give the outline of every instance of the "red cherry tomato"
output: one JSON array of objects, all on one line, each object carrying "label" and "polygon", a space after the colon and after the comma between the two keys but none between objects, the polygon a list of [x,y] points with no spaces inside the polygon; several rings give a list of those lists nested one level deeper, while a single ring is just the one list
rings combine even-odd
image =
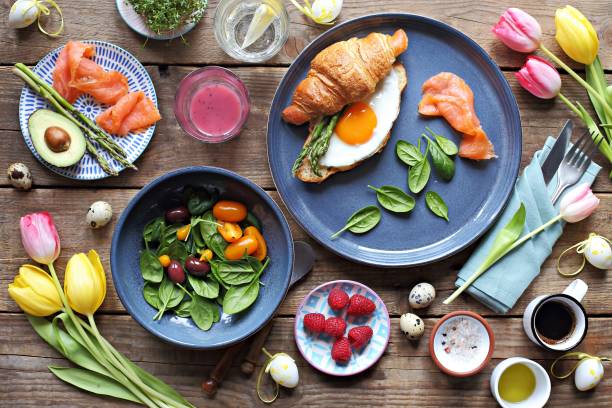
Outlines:
[{"label": "red cherry tomato", "polygon": [[237,241],[227,246],[224,253],[226,258],[229,260],[237,260],[241,259],[244,255],[252,255],[257,249],[258,243],[255,237],[251,236],[244,236]]},{"label": "red cherry tomato", "polygon": [[253,226],[248,226],[244,231],[244,236],[251,236],[255,238],[258,244],[257,249],[254,253],[253,256],[257,258],[260,262],[264,260],[267,254],[267,246],[264,238],[260,232],[257,228]]},{"label": "red cherry tomato", "polygon": [[241,203],[235,201],[221,200],[216,203],[213,208],[213,214],[216,219],[227,222],[233,222],[235,223],[243,221],[247,215],[247,210],[245,205]]}]

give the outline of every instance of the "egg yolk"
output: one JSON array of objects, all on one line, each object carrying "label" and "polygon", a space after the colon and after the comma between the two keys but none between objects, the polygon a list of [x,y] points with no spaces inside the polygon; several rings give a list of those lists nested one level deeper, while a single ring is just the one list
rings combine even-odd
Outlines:
[{"label": "egg yolk", "polygon": [[335,128],[335,132],[341,140],[350,145],[357,145],[365,143],[370,139],[377,124],[376,114],[369,105],[363,102],[356,102],[348,107],[341,116]]}]

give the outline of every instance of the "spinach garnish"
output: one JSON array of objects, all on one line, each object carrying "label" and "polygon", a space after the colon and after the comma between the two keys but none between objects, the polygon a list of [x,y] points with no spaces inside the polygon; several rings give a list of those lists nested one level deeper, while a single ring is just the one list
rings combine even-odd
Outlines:
[{"label": "spinach garnish", "polygon": [[331,236],[331,239],[335,239],[343,232],[347,230],[351,232],[359,234],[364,233],[372,229],[380,222],[381,216],[381,212],[379,208],[375,206],[367,206],[357,211],[350,216],[346,222],[345,226]]},{"label": "spinach garnish", "polygon": [[439,194],[433,191],[429,191],[425,194],[427,207],[436,215],[442,218],[449,222],[448,213],[448,208],[446,204]]},{"label": "spinach garnish", "polygon": [[378,188],[368,185],[368,187],[376,192],[378,201],[383,207],[390,211],[400,213],[405,213],[410,211],[414,208],[415,204],[414,198],[407,194],[399,188],[394,186],[383,186]]}]

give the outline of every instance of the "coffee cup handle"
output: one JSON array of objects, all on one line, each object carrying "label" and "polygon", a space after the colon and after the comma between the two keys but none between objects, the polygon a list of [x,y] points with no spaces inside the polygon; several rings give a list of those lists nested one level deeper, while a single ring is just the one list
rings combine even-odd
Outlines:
[{"label": "coffee cup handle", "polygon": [[586,294],[588,289],[588,285],[584,281],[580,279],[576,279],[568,285],[568,287],[562,293],[570,296],[575,299],[580,303]]}]

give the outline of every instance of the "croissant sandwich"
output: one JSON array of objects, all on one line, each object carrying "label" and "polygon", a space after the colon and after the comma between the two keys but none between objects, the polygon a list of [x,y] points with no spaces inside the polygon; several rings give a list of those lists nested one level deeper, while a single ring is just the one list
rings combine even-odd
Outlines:
[{"label": "croissant sandwich", "polygon": [[392,36],[380,33],[371,33],[363,38],[352,38],[348,40],[335,43],[320,52],[311,62],[311,68],[306,77],[297,87],[294,93],[292,103],[282,113],[283,119],[289,123],[299,125],[322,116],[332,115],[340,111],[345,105],[362,100],[374,92],[379,81],[389,74],[397,56],[407,49],[408,39],[405,32],[399,28]]}]

